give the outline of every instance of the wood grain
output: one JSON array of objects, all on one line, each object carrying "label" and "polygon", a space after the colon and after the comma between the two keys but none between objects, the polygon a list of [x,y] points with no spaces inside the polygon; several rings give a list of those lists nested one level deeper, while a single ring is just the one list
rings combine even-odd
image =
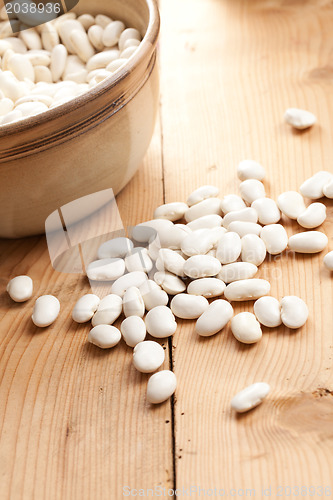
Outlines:
[{"label": "wood grain", "polygon": [[[333,410],[332,348],[333,296],[332,275],[322,266],[322,256],[285,255],[266,260],[258,273],[272,282],[272,295],[298,294],[309,304],[310,316],[307,326],[298,331],[265,328],[261,343],[251,346],[239,345],[228,329],[212,338],[198,338],[193,332],[194,322],[181,321],[172,342],[172,360],[179,383],[175,401],[152,409],[145,401],[146,376],[138,374],[131,365],[131,352],[123,344],[105,353],[86,343],[87,326],[76,325],[69,319],[73,303],[89,287],[84,277],[52,270],[43,237],[22,240],[0,242],[0,433],[1,499],[34,500],[121,499],[125,484],[133,488],[176,487],[200,499],[208,489],[221,489],[220,496],[295,497],[299,486],[299,496],[330,496],[319,488],[333,488],[332,422]],[[221,196],[239,190],[234,168],[242,158],[255,158],[267,168],[266,190],[274,198],[286,189],[297,189],[303,180],[319,169],[333,170],[332,35],[333,8],[327,0],[161,0],[162,34],[160,43],[161,115],[144,167],[116,198],[124,228],[151,218],[154,208],[164,201],[185,200],[191,191],[202,184],[218,184]],[[54,326],[42,332],[31,325],[32,300],[24,305],[13,305],[4,290],[7,282],[14,275],[27,273],[34,278],[36,295],[50,292],[61,298],[62,312]],[[265,380],[273,387],[265,403],[249,414],[237,417],[229,410],[231,396],[251,382]],[[306,107],[318,116],[318,125],[303,133],[294,132],[282,122],[284,110],[290,106]],[[332,250],[333,202],[327,200],[328,220],[321,228],[329,237]],[[235,312],[252,309],[252,302],[235,305]],[[284,221],[289,234],[300,230],[295,223]]]},{"label": "wood grain", "polygon": [[[167,488],[172,485],[173,477],[171,411],[169,403],[152,409],[145,399],[147,376],[136,371],[132,365],[131,349],[123,343],[111,350],[103,351],[86,342],[89,325],[77,325],[71,319],[71,310],[76,299],[91,289],[83,275],[61,273],[53,270],[50,263],[44,237],[10,241],[0,240],[0,318],[1,322],[0,339],[0,401],[1,440],[0,445],[1,499],[101,499],[122,498],[122,487],[148,488],[156,484]],[[117,200],[124,228],[142,219],[162,202],[160,130],[158,125],[143,167]],[[54,294],[59,298],[62,308],[59,318],[50,328],[43,330],[34,327],[31,321],[33,299],[25,304],[14,304],[5,291],[6,284],[10,278],[19,274],[28,274],[33,278],[36,296],[46,293]],[[166,350],[165,369],[169,366],[167,342],[162,342]]]},{"label": "wood grain", "polygon": [[[333,121],[331,54],[333,46],[330,33],[333,17],[332,2],[197,0],[162,0],[162,40],[161,44],[162,78],[163,151],[166,201],[185,200],[191,190],[203,184],[218,184],[221,195],[239,191],[235,170],[240,159],[251,158],[261,161],[267,170],[266,188],[269,195],[275,198],[284,190],[297,189],[303,180],[320,169],[332,170],[333,144],[331,140]],[[292,333],[285,328],[265,329],[262,341],[254,346],[239,345],[229,330],[212,338],[199,339],[193,332],[193,323],[184,323],[174,337],[174,364],[179,383],[175,410],[176,426],[176,471],[178,488],[193,488],[194,498],[199,498],[198,488],[224,489],[225,495],[246,496],[246,489],[254,489],[258,498],[263,498],[262,488],[271,488],[269,496],[289,495],[277,487],[332,487],[332,428],[333,406],[332,349],[333,291],[332,278],[322,264],[322,255],[311,257],[284,255],[262,265],[259,276],[270,278],[273,296],[300,295],[309,304],[310,318],[305,328]],[[253,412],[237,418],[229,409],[232,395],[254,381],[266,381],[273,387],[267,401]],[[284,110],[290,106],[308,108],[318,116],[319,125],[303,133],[294,132],[282,122]],[[332,239],[332,202],[327,200],[328,219],[321,229]],[[253,309],[250,302],[235,305],[235,312]],[[288,232],[299,231],[296,224],[287,223]]]}]

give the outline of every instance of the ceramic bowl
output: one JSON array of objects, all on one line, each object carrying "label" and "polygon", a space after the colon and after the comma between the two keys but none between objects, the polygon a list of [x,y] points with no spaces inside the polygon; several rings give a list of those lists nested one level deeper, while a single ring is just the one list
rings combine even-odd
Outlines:
[{"label": "ceramic bowl", "polygon": [[[137,28],[143,36],[143,40],[136,52],[120,70],[86,93],[62,105],[36,116],[0,128],[0,237],[12,238],[44,233],[45,221],[50,214],[62,206],[81,197],[110,188],[117,194],[129,181],[141,164],[152,137],[159,101],[159,85],[156,58],[156,46],[159,30],[159,16],[156,0],[113,0],[109,2],[102,0],[81,0],[74,10],[78,15],[83,13],[106,14],[112,18],[122,20],[127,26]],[[91,206],[91,212],[97,207]]]}]

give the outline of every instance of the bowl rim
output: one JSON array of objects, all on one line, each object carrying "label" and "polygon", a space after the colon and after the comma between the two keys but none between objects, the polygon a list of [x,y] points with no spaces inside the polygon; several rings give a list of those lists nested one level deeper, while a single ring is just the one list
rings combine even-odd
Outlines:
[{"label": "bowl rim", "polygon": [[99,96],[117,85],[136,69],[146,58],[151,56],[156,45],[160,29],[160,18],[157,0],[145,0],[149,13],[149,20],[146,32],[137,50],[120,69],[97,85],[71,100],[37,115],[13,122],[0,127],[0,139],[6,136],[24,132],[28,130],[30,132],[33,127],[43,125],[43,124],[66,114],[89,101],[90,102],[98,98]]}]

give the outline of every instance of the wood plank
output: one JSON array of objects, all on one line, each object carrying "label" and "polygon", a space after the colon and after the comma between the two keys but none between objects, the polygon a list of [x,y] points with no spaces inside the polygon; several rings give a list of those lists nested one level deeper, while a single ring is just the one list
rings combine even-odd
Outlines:
[{"label": "wood plank", "polygon": [[[0,407],[1,437],[0,446],[1,498],[42,500],[47,499],[101,499],[121,498],[125,485],[134,488],[148,488],[158,484],[167,488],[173,485],[172,433],[170,402],[152,409],[145,399],[147,376],[136,371],[131,363],[131,350],[123,342],[114,349],[103,351],[87,343],[88,325],[78,325],[71,321],[71,310],[76,300],[91,289],[83,276],[56,272],[51,267],[44,237],[0,242],[0,318],[1,322],[0,343],[1,358],[0,365]],[[151,217],[152,210],[163,201],[160,128],[158,123],[150,149],[143,166],[128,186],[117,198],[118,204],[124,227]],[[62,310],[59,318],[49,329],[41,330],[34,327],[30,318],[34,300],[21,305],[12,303],[5,290],[8,280],[17,274],[28,274],[34,279],[35,296],[47,293],[56,295],[61,302]],[[165,369],[169,366],[167,342],[162,342],[166,349]]]},{"label": "wood plank", "polygon": [[[161,54],[162,86],[163,148],[166,202],[184,200],[193,189],[203,184],[217,184],[222,195],[239,191],[235,169],[240,160],[250,157],[259,161],[267,168],[266,189],[274,199],[283,191],[298,188],[302,181],[320,169],[332,170],[333,150],[332,136],[333,116],[331,55],[333,10],[330,2],[322,1],[248,0],[161,0],[162,26]],[[320,488],[332,487],[332,416],[333,399],[332,356],[333,284],[331,275],[322,265],[322,255],[312,257],[288,255],[263,264],[259,274],[271,280],[273,296],[280,298],[286,294],[300,295],[310,308],[309,322],[300,331],[290,332],[286,328],[264,329],[263,341],[253,346],[239,345],[229,330],[212,338],[200,339],[193,332],[194,322],[182,323],[173,340],[175,370],[179,383],[175,410],[176,426],[176,470],[178,488],[192,489],[193,498],[199,498],[198,488],[222,488],[227,496],[246,496],[245,489],[254,489],[257,497],[263,498],[262,488],[271,488],[270,497],[289,496],[282,487],[304,488],[303,493],[320,495]],[[237,418],[230,410],[230,400],[237,391],[254,381],[266,381],[273,387],[266,403],[251,413]],[[284,110],[292,106],[309,109],[318,116],[319,124],[304,133],[294,132],[282,122]],[[329,219],[321,228],[333,241],[332,201],[326,201]],[[252,309],[252,303],[235,304],[235,312]],[[297,229],[295,224],[287,223],[289,235]]]}]

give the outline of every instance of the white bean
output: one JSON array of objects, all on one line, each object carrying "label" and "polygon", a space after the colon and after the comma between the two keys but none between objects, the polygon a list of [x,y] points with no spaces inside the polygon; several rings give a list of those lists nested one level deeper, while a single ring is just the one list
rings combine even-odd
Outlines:
[{"label": "white bean", "polygon": [[121,59],[128,59],[137,51],[137,47],[128,47],[128,48],[122,51],[120,55]]},{"label": "white bean", "polygon": [[13,110],[14,106],[14,104],[12,100],[6,97],[0,100],[0,116],[3,116],[9,113]]},{"label": "white bean", "polygon": [[74,19],[67,19],[59,23],[58,27],[58,32],[63,43],[67,49],[69,53],[73,54],[77,53],[75,47],[71,40],[71,35],[74,30],[78,30],[85,34],[86,33],[81,23]]},{"label": "white bean", "polygon": [[19,83],[10,71],[0,71],[0,90],[10,99],[14,102],[21,97],[27,94],[24,87],[20,81]]},{"label": "white bean", "polygon": [[239,235],[235,232],[230,231],[221,236],[217,246],[216,257],[222,264],[228,264],[236,261],[240,255],[241,251],[241,240]]},{"label": "white bean", "polygon": [[254,234],[259,235],[262,229],[262,226],[256,223],[243,221],[234,221],[229,224],[229,225],[228,229],[232,232],[236,232],[241,238],[248,234]]},{"label": "white bean", "polygon": [[101,52],[96,54],[90,58],[86,65],[86,70],[87,68],[88,72],[98,69],[106,68],[112,61],[114,61],[119,58],[120,53],[119,50],[115,49],[111,49],[111,50]]},{"label": "white bean", "polygon": [[145,306],[140,290],[136,287],[133,286],[128,288],[125,293],[123,299],[123,310],[125,317],[136,316],[143,317],[145,310]]},{"label": "white bean", "polygon": [[[66,73],[66,76],[65,74],[64,79],[65,81],[70,80],[79,84],[85,84],[86,82],[88,73],[87,70],[83,69],[79,70],[72,73]],[[85,88],[84,92],[88,89],[86,88]],[[81,94],[76,94],[78,95],[82,94],[80,93]]]},{"label": "white bean", "polygon": [[291,329],[295,329],[299,328],[305,324],[308,318],[309,311],[307,306],[305,302],[300,298],[296,296],[284,296],[281,301],[281,318],[284,325]]},{"label": "white bean", "polygon": [[260,234],[260,237],[263,241],[266,247],[267,252],[272,255],[276,255],[283,252],[287,248],[288,242],[288,236],[284,227],[280,224],[272,224],[263,227]]},{"label": "white bean", "polygon": [[248,179],[242,182],[241,182],[239,187],[241,195],[244,201],[250,204],[257,199],[262,198],[266,196],[265,188],[261,181],[254,179]]},{"label": "white bean", "polygon": [[21,112],[24,117],[29,116],[33,116],[48,110],[48,108],[44,103],[38,102],[28,102],[17,105],[15,109],[17,111],[21,111]]},{"label": "white bean", "polygon": [[246,344],[252,344],[258,342],[262,337],[262,332],[260,324],[257,320],[254,314],[247,312],[241,312],[233,317],[231,321],[231,330],[235,338],[239,341]]},{"label": "white bean", "polygon": [[94,294],[86,294],[79,299],[76,303],[72,312],[72,318],[75,322],[80,323],[84,323],[90,321],[97,309],[100,303],[100,300],[98,296]]},{"label": "white bean", "polygon": [[184,216],[186,221],[187,222],[191,222],[196,219],[203,216],[208,215],[214,214],[221,215],[221,210],[220,206],[222,201],[218,198],[211,197],[204,200],[196,204],[191,206],[186,212]]},{"label": "white bean", "polygon": [[184,291],[185,291],[186,287],[183,281],[179,277],[172,274],[173,273],[165,272],[156,272],[154,275],[154,281],[164,289],[167,293],[171,295],[175,295]]},{"label": "white bean", "polygon": [[270,386],[266,383],[262,382],[257,382],[247,387],[241,391],[236,394],[233,398],[231,402],[231,406],[236,412],[242,413],[250,410],[262,403],[263,399],[266,397],[270,390]]},{"label": "white bean", "polygon": [[138,30],[134,28],[128,28],[124,30],[120,36],[118,43],[119,49],[122,51],[124,47],[124,45],[128,39],[134,39],[141,40],[141,36]]},{"label": "white bean", "polygon": [[195,326],[195,331],[201,336],[211,336],[222,330],[230,320],[233,315],[233,308],[230,303],[225,300],[221,299],[217,299],[211,303],[207,309],[198,319]]},{"label": "white bean", "polygon": [[277,204],[282,213],[288,217],[296,220],[298,216],[302,214],[306,209],[304,201],[302,195],[295,191],[288,191],[279,195],[277,200]]},{"label": "white bean", "polygon": [[263,325],[267,327],[277,327],[282,324],[281,313],[281,307],[280,303],[276,298],[269,296],[265,296],[257,300],[254,304],[254,312],[259,322]]},{"label": "white bean", "polygon": [[141,43],[140,40],[134,39],[127,39],[123,46],[123,50],[125,50],[130,47],[138,47],[140,44]]},{"label": "white bean", "polygon": [[208,198],[215,197],[217,197],[219,193],[219,189],[215,186],[207,185],[205,185],[200,187],[194,191],[190,194],[187,200],[187,205],[190,207]]},{"label": "white bean", "polygon": [[35,79],[36,83],[39,82],[43,82],[52,83],[53,81],[52,74],[49,68],[45,66],[41,65],[38,65],[34,67],[35,75]]},{"label": "white bean", "polygon": [[181,244],[181,249],[184,254],[190,257],[196,255],[202,254],[206,254],[209,250],[213,248],[216,238],[215,240],[214,234],[211,229],[198,229],[187,235],[183,240]]},{"label": "white bean", "polygon": [[80,16],[77,19],[82,25],[86,31],[93,25],[95,24],[95,19],[92,15],[88,14],[84,14]]},{"label": "white bean", "polygon": [[221,216],[216,214],[212,214],[210,215],[202,216],[187,224],[187,227],[191,229],[193,231],[200,229],[205,229],[222,226],[222,224],[223,220]]},{"label": "white bean", "polygon": [[133,364],[137,370],[143,373],[150,373],[156,371],[163,363],[165,359],[165,353],[163,347],[155,341],[144,341],[139,343],[134,347],[133,354]]},{"label": "white bean", "polygon": [[241,197],[235,194],[231,194],[223,197],[221,201],[221,209],[224,214],[226,214],[233,211],[240,210],[246,208],[246,205]]},{"label": "white bean", "polygon": [[216,297],[222,295],[226,287],[225,283],[221,280],[216,278],[201,278],[191,282],[188,286],[187,293],[191,295],[200,295],[206,298],[211,298]]},{"label": "white bean", "polygon": [[109,16],[102,14],[98,14],[95,18],[95,20],[96,24],[100,26],[104,29],[113,21]]},{"label": "white bean", "polygon": [[26,78],[34,82],[35,80],[35,75],[34,68],[29,59],[25,55],[21,54],[15,54],[10,57],[8,64],[8,68],[15,76],[18,80],[22,81]]},{"label": "white bean", "polygon": [[58,33],[56,28],[52,24],[50,21],[42,26],[41,36],[44,49],[48,50],[48,51],[52,52],[53,48],[60,44],[60,41]]},{"label": "white bean", "polygon": [[105,324],[112,325],[120,315],[122,311],[122,299],[117,295],[113,294],[109,294],[102,299],[99,304],[95,313],[92,318],[92,326],[96,326],[101,324]]},{"label": "white bean", "polygon": [[237,174],[240,180],[243,181],[249,179],[255,179],[261,181],[265,178],[265,170],[263,166],[257,162],[253,160],[244,160],[239,163],[237,170]]},{"label": "white bean", "polygon": [[154,214],[154,219],[166,219],[172,221],[176,221],[182,218],[188,209],[188,204],[181,202],[172,202],[174,203],[169,203],[162,205],[155,209]]},{"label": "white bean", "polygon": [[251,207],[255,209],[257,213],[260,224],[264,225],[277,223],[281,218],[281,213],[275,201],[271,198],[263,197],[265,198],[260,198],[251,203]]},{"label": "white bean", "polygon": [[170,303],[170,307],[174,315],[179,318],[184,319],[197,319],[204,311],[208,309],[209,304],[206,298],[201,296],[182,293],[174,296]]},{"label": "white bean", "polygon": [[241,221],[248,222],[257,223],[258,219],[258,215],[255,209],[250,207],[246,207],[245,209],[229,212],[223,219],[223,227],[228,228],[231,222],[236,221]]},{"label": "white bean", "polygon": [[139,224],[132,228],[131,234],[131,238],[139,242],[151,242],[155,240],[157,236],[161,239],[162,234],[169,231],[173,231],[174,224],[170,221],[166,219],[154,219]]},{"label": "white bean", "polygon": [[248,262],[253,264],[259,267],[266,258],[266,246],[263,240],[258,236],[254,234],[248,234],[243,236],[241,240],[241,258],[243,262]]},{"label": "white bean", "polygon": [[41,65],[43,66],[47,66],[50,64],[51,60],[50,54],[48,51],[42,50],[30,50],[26,55],[30,61],[33,66],[37,66]]},{"label": "white bean", "polygon": [[104,47],[103,41],[103,37],[104,31],[102,27],[98,25],[92,25],[88,30],[88,37],[91,43],[95,48],[98,51],[102,51]]},{"label": "white bean", "polygon": [[159,254],[159,258],[163,263],[166,270],[181,277],[185,277],[183,269],[185,263],[185,259],[175,251],[170,249],[160,249]]},{"label": "white bean", "polygon": [[42,49],[42,43],[39,35],[35,29],[31,28],[26,30],[20,31],[19,37],[23,40],[28,49],[33,50],[38,50]]},{"label": "white bean", "polygon": [[144,341],[146,336],[146,328],[144,320],[140,317],[136,316],[130,316],[125,318],[121,324],[121,332],[126,343],[130,347],[134,347],[140,342]]},{"label": "white bean", "polygon": [[121,21],[114,21],[110,23],[104,28],[103,39],[103,44],[107,47],[111,47],[118,43],[121,33],[124,31],[125,27],[124,23]]},{"label": "white bean", "polygon": [[226,299],[233,301],[238,301],[255,300],[263,296],[268,294],[270,290],[270,284],[267,280],[251,278],[253,279],[247,279],[231,282],[226,288],[224,292]]},{"label": "white bean", "polygon": [[147,275],[144,272],[138,271],[137,272],[133,272],[125,274],[116,280],[113,284],[111,288],[111,293],[118,295],[122,297],[127,289],[132,286],[140,287],[147,279]]},{"label": "white bean", "polygon": [[[7,43],[5,44],[9,43],[12,50],[17,53],[23,54],[27,53],[27,48],[23,41],[18,38],[10,37],[2,40],[0,40],[0,42]],[[1,48],[0,50],[0,54],[1,56],[4,54],[1,54]],[[5,47],[7,46],[2,46]]]},{"label": "white bean", "polygon": [[317,253],[322,251],[327,246],[328,242],[328,238],[324,233],[317,231],[308,231],[295,234],[290,237],[288,242],[288,246],[290,250],[300,253]]},{"label": "white bean", "polygon": [[333,178],[331,181],[324,185],[323,192],[324,196],[330,199],[332,199],[333,197]]},{"label": "white bean", "polygon": [[7,287],[7,291],[12,300],[16,302],[24,302],[30,299],[32,295],[33,291],[33,283],[32,279],[28,276],[24,275],[20,275],[15,277],[8,282]]},{"label": "white bean", "polygon": [[226,283],[231,283],[231,282],[245,279],[249,279],[254,277],[258,270],[257,266],[251,263],[245,262],[236,262],[224,265],[218,275],[219,279]]},{"label": "white bean", "polygon": [[312,199],[318,199],[324,196],[324,192],[323,191],[325,186],[331,181],[333,181],[333,174],[327,171],[319,171],[311,177],[304,182],[300,187],[300,191],[303,196]]},{"label": "white bean", "polygon": [[169,299],[167,293],[163,290],[161,288],[155,281],[151,280],[146,280],[140,287],[139,289],[141,293],[142,297],[144,301],[146,310],[148,311],[157,306],[162,305],[167,305]]},{"label": "white bean", "polygon": [[126,268],[129,272],[143,271],[149,273],[153,267],[153,263],[149,256],[146,248],[140,247],[136,247],[129,252],[125,258],[125,262]]},{"label": "white bean", "polygon": [[104,324],[100,324],[91,329],[88,335],[88,341],[98,347],[105,349],[112,348],[120,342],[121,338],[121,334],[119,330],[115,327],[110,325]]},{"label": "white bean", "polygon": [[123,258],[132,250],[134,246],[132,241],[125,237],[118,237],[107,241],[100,245],[97,253],[98,259],[113,258]]},{"label": "white bean", "polygon": [[297,218],[297,222],[303,227],[309,229],[317,227],[321,225],[325,221],[326,217],[326,207],[324,204],[316,202],[318,203],[313,203],[309,205],[305,211]]},{"label": "white bean", "polygon": [[95,51],[89,40],[89,39],[85,31],[74,29],[70,34],[69,38],[72,45],[75,50],[75,53],[79,56],[82,61],[87,62],[95,53]]},{"label": "white bean", "polygon": [[87,275],[90,280],[97,281],[111,281],[116,280],[124,274],[125,270],[125,263],[123,259],[113,258],[107,259],[100,259],[96,261],[90,263],[87,268]]},{"label": "white bean", "polygon": [[[13,50],[13,47],[9,41],[4,40],[0,39],[0,57],[4,57],[3,56],[7,50]],[[15,50],[14,51],[15,53]],[[26,53],[26,50],[25,51]]]},{"label": "white bean", "polygon": [[177,326],[174,315],[169,307],[161,305],[151,309],[147,314],[145,318],[145,322],[147,331],[150,335],[156,338],[163,338],[171,336],[175,333]]},{"label": "white bean", "polygon": [[148,382],[147,389],[147,401],[153,404],[159,404],[165,401],[170,398],[175,391],[177,386],[177,381],[176,377],[174,373],[168,370],[163,370],[156,373],[150,377]]},{"label": "white bean", "polygon": [[288,108],[285,112],[284,118],[285,122],[289,124],[295,128],[301,130],[311,127],[317,120],[314,114],[306,110],[301,109],[297,108]]},{"label": "white bean", "polygon": [[333,271],[333,251],[329,251],[325,256],[323,260],[324,264],[329,270]]},{"label": "white bean", "polygon": [[16,122],[17,121],[22,119],[23,117],[23,115],[21,111],[17,110],[13,110],[13,111],[4,116],[1,121],[1,125],[3,125]]},{"label": "white bean", "polygon": [[39,297],[36,301],[33,309],[32,318],[33,323],[38,327],[46,327],[50,325],[55,321],[59,314],[60,310],[60,304],[59,300],[55,297],[51,295],[44,295]]},{"label": "white bean", "polygon": [[221,268],[221,264],[219,260],[214,257],[207,255],[195,255],[186,260],[183,269],[185,274],[190,277],[194,279],[215,276],[220,272]]}]

